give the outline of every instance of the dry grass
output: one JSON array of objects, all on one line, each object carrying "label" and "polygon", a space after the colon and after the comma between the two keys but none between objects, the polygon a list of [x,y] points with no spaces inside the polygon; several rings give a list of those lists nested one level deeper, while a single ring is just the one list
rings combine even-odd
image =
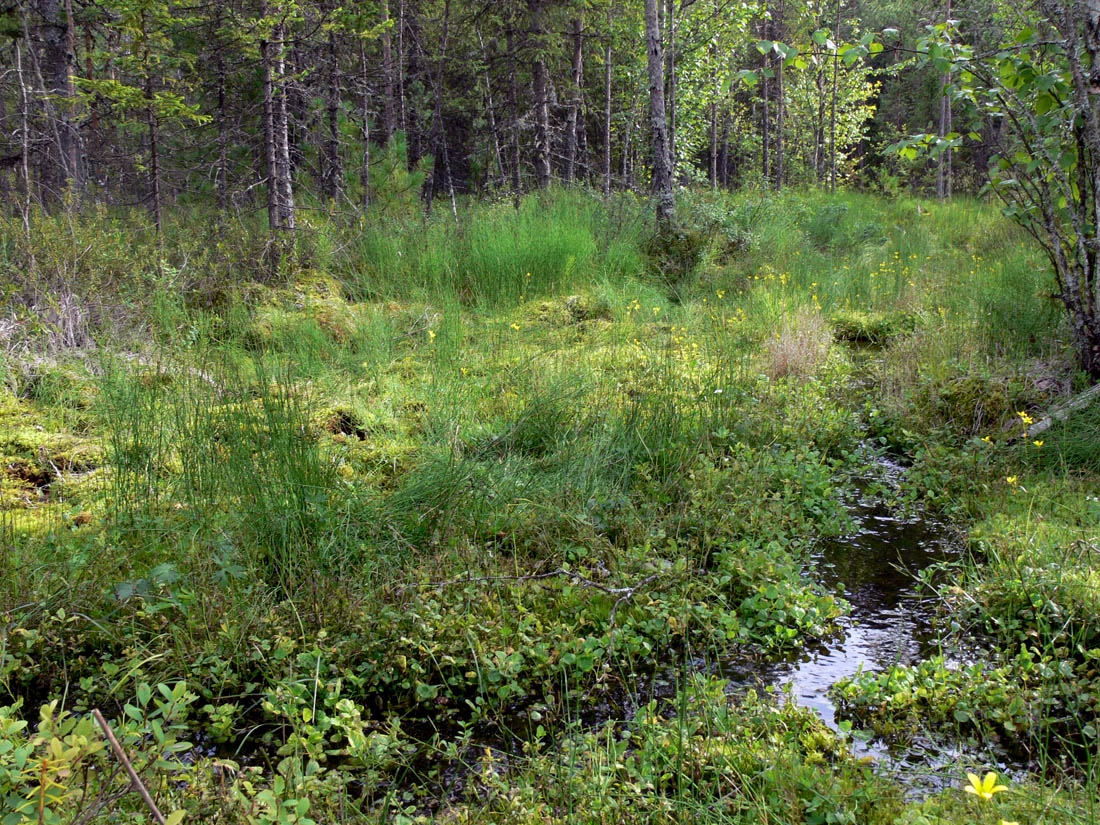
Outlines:
[{"label": "dry grass", "polygon": [[808,377],[814,375],[827,360],[832,340],[831,329],[821,313],[815,310],[800,310],[795,314],[784,318],[779,328],[766,342],[764,350],[764,370],[773,379],[785,377]]}]

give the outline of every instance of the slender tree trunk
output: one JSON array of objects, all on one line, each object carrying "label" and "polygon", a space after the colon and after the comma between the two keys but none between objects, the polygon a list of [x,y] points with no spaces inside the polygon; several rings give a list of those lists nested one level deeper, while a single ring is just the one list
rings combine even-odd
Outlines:
[{"label": "slender tree trunk", "polygon": [[633,138],[637,115],[638,93],[637,76],[632,76],[632,80],[630,96],[631,106],[626,126],[623,147],[622,170],[622,185],[629,190],[634,190],[634,185],[632,155],[633,149]]},{"label": "slender tree trunk", "polygon": [[[392,138],[396,128],[396,117],[394,101],[394,81],[391,27],[386,25],[381,34],[383,86],[383,139],[387,142]],[[389,0],[382,0],[381,6],[382,22],[386,24],[390,23]]]},{"label": "slender tree trunk", "polygon": [[836,22],[833,53],[833,70],[830,121],[830,191],[835,191],[837,179],[837,155],[836,132],[839,65],[839,54],[841,23],[842,18],[841,11],[841,0],[837,0],[836,7]]},{"label": "slender tree trunk", "polygon": [[669,138],[669,162],[670,174],[675,182],[677,171],[676,133],[676,86],[677,82],[676,67],[676,0],[667,0],[667,11],[668,45],[666,55],[667,97],[666,104]]},{"label": "slender tree trunk", "polygon": [[[415,89],[422,74],[420,63],[420,38],[419,9],[414,0],[411,0],[405,9],[407,46],[405,46],[407,65],[404,84]],[[411,105],[403,98],[403,115],[405,119],[408,145],[408,158],[411,168],[424,154],[422,140],[419,113],[416,105]],[[408,97],[408,90],[404,94]]]},{"label": "slender tree trunk", "polygon": [[658,0],[645,0],[645,21],[649,86],[652,164],[652,186],[656,203],[656,214],[659,231],[668,231],[675,217],[675,200],[672,176],[667,115],[665,110],[662,43],[658,22]]},{"label": "slender tree trunk", "polygon": [[[83,175],[85,181],[97,179],[95,160],[99,145],[99,138],[100,130],[98,96],[90,101],[89,112],[89,122],[87,130],[87,137],[83,142],[85,146],[85,159]],[[85,23],[83,28],[84,38],[86,77],[89,81],[94,80],[94,66],[92,57],[93,43],[91,28],[89,24]]]},{"label": "slender tree trunk", "polygon": [[[942,77],[940,88],[940,102],[939,137],[943,138],[951,131],[951,104],[947,91],[950,81],[950,72],[945,72]],[[937,199],[946,199],[950,197],[950,150],[945,150],[939,154],[937,165]],[[945,20],[949,20],[951,15],[951,0],[947,0],[945,11]]]},{"label": "slender tree trunk", "polygon": [[709,180],[712,190],[716,190],[718,185],[718,103],[716,99],[711,101],[710,112],[710,124],[709,141],[710,145],[709,160]]},{"label": "slender tree trunk", "polygon": [[607,42],[604,48],[604,199],[612,197],[612,32],[609,27],[612,22],[612,8],[608,4],[607,15]]},{"label": "slender tree trunk", "polygon": [[519,207],[522,185],[521,175],[522,171],[521,162],[521,155],[519,93],[516,54],[516,45],[513,28],[513,22],[510,18],[507,36],[507,45],[510,63],[510,105],[512,112],[512,127],[511,132],[512,154],[512,183],[515,206]]},{"label": "slender tree trunk", "polygon": [[[777,114],[775,148],[775,192],[781,192],[784,182],[784,170],[785,106],[784,67],[785,61],[782,55],[777,55]],[[779,17],[779,30],[774,36],[781,37],[786,36],[783,28],[785,24],[785,0],[780,0]]]},{"label": "slender tree trunk", "polygon": [[360,172],[361,196],[360,202],[362,211],[366,213],[369,209],[371,204],[371,191],[370,170],[371,156],[369,116],[370,112],[369,76],[365,45],[362,38],[359,38],[360,82],[360,100],[362,143],[363,148]]},{"label": "slender tree trunk", "polygon": [[292,180],[292,167],[290,149],[290,134],[288,110],[288,86],[285,53],[285,27],[281,22],[276,29],[275,34],[279,47],[276,58],[276,69],[279,80],[275,114],[275,130],[277,141],[277,163],[279,191],[280,224],[282,228],[292,231],[295,227],[295,209]]},{"label": "slender tree trunk", "polygon": [[571,100],[568,115],[566,135],[566,182],[571,185],[574,181],[580,130],[580,112],[582,103],[583,87],[583,15],[579,13],[572,23],[573,48],[572,57],[572,77]]},{"label": "slender tree trunk", "polygon": [[479,26],[475,27],[484,67],[483,80],[485,86],[486,104],[495,161],[497,169],[499,185],[503,187],[506,181],[504,166],[490,78],[488,69],[489,63],[489,55]]},{"label": "slender tree trunk", "polygon": [[343,172],[340,155],[339,113],[341,95],[340,88],[339,63],[335,32],[330,31],[328,37],[328,84],[326,109],[328,132],[326,144],[325,177],[325,196],[333,202],[339,200],[342,188],[341,183]]},{"label": "slender tree trunk", "polygon": [[[275,128],[275,115],[272,49],[271,41],[262,38],[259,43],[262,80],[263,111],[262,120],[264,139],[265,161],[267,180],[267,206],[270,231],[275,232],[281,229],[279,205],[279,193]],[[261,3],[261,18],[266,18],[268,14],[266,3]]]},{"label": "slender tree trunk", "polygon": [[61,203],[74,176],[71,166],[73,156],[73,135],[69,105],[71,101],[71,66],[67,32],[69,27],[62,22],[58,0],[36,0],[35,7],[41,22],[38,31],[38,39],[41,44],[41,71],[51,102],[45,107],[55,139],[54,145],[43,161],[39,173],[40,184],[43,198],[52,203]]},{"label": "slender tree trunk", "polygon": [[27,252],[28,274],[33,275],[36,270],[36,258],[34,253],[33,238],[30,218],[32,205],[32,186],[29,161],[30,151],[30,102],[23,69],[22,52],[22,44],[16,38],[14,44],[17,80],[20,92],[20,145],[21,149],[20,168],[23,185],[23,198],[21,213]]},{"label": "slender tree trunk", "polygon": [[729,157],[730,153],[729,142],[729,132],[730,118],[728,110],[723,112],[722,121],[722,131],[720,157],[718,162],[720,178],[722,186],[728,189],[731,185],[729,171]]},{"label": "slender tree trunk", "polygon": [[[455,220],[458,221],[456,198],[450,166],[448,143],[443,121],[443,89],[445,80],[444,67],[446,63],[449,34],[451,0],[445,0],[440,55],[434,82],[434,123],[436,143],[441,157],[444,180],[450,200]],[[432,180],[429,195],[429,210],[436,185],[436,176],[437,172],[433,170]]]},{"label": "slender tree trunk", "polygon": [[[82,193],[84,180],[83,169],[80,161],[81,149],[80,134],[73,120],[73,112],[68,109],[63,111],[62,128],[67,136],[67,164],[74,193],[78,196]],[[73,79],[77,70],[75,36],[75,22],[72,7],[72,0],[65,0],[66,28],[66,96],[70,102],[75,100],[76,93]]]},{"label": "slender tree trunk", "polygon": [[144,96],[146,107],[147,122],[150,157],[150,178],[153,216],[158,239],[162,234],[162,212],[158,131],[158,123],[154,105],[154,81],[147,34],[145,13],[143,10],[140,17],[144,71]]},{"label": "slender tree trunk", "polygon": [[[761,110],[762,118],[762,171],[765,187],[770,187],[772,182],[770,148],[771,141],[769,96],[770,92],[770,85],[769,78],[765,75],[762,84],[763,94]],[[770,61],[770,56],[765,61],[765,67]]]},{"label": "slender tree trunk", "polygon": [[397,28],[397,80],[400,123],[400,129],[408,136],[406,109],[405,57],[404,40],[405,14],[405,0],[399,0]]},{"label": "slender tree trunk", "polygon": [[[218,157],[216,176],[217,201],[220,212],[226,210],[228,206],[228,118],[226,96],[226,72],[224,58],[224,47],[220,44],[217,50],[216,70],[218,79],[217,95]],[[220,30],[221,22],[220,3],[216,27]]]},{"label": "slender tree trunk", "polygon": [[550,185],[551,175],[551,137],[549,103],[549,79],[545,56],[545,33],[543,16],[544,0],[528,0],[531,28],[534,39],[533,89],[535,100],[536,127],[535,144],[535,167],[536,185],[540,188],[546,188]]}]

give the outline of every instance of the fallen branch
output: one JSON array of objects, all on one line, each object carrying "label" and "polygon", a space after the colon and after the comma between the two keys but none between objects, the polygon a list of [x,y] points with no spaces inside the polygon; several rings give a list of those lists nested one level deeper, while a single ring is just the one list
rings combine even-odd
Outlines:
[{"label": "fallen branch", "polygon": [[1042,433],[1049,429],[1055,422],[1064,420],[1072,413],[1088,407],[1100,398],[1100,383],[1084,391],[1058,407],[1050,411],[1047,416],[1030,426],[1027,431],[1028,438]]},{"label": "fallen branch", "polygon": [[160,825],[166,825],[166,820],[157,807],[151,796],[139,777],[114,734],[109,724],[98,709],[93,709],[92,714],[96,721],[102,729],[116,756],[122,764],[130,778],[133,786],[141,796],[156,822]]}]

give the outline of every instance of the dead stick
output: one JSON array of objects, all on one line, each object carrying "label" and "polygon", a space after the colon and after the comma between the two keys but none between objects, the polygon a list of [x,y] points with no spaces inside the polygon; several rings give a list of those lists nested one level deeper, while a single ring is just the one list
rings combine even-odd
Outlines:
[{"label": "dead stick", "polygon": [[96,721],[102,729],[116,756],[123,765],[132,782],[159,825],[165,825],[166,821],[126,755],[106,720],[98,709],[93,709],[92,713]]}]

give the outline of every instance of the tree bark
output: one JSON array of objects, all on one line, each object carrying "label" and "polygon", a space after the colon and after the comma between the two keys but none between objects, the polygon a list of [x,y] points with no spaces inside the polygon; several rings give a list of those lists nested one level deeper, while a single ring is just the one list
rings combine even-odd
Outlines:
[{"label": "tree bark", "polygon": [[667,10],[666,14],[668,33],[668,45],[665,56],[666,64],[666,104],[669,138],[669,165],[671,178],[675,181],[677,166],[676,139],[676,86],[677,82],[676,69],[676,0],[667,0]]},{"label": "tree bark", "polygon": [[[393,59],[392,50],[392,39],[390,26],[386,25],[381,34],[383,86],[383,139],[387,142],[392,138],[396,128],[394,97]],[[389,0],[382,0],[381,6],[382,22],[387,25],[390,21]]]},{"label": "tree bark", "polygon": [[30,220],[33,190],[30,173],[29,159],[30,153],[30,102],[23,67],[21,44],[17,38],[14,44],[17,80],[20,92],[20,136],[21,150],[20,169],[23,182],[23,199],[21,214],[27,249],[28,274],[33,275],[36,270],[36,258],[34,253],[32,229]]},{"label": "tree bark", "polygon": [[[781,192],[784,182],[784,159],[785,105],[784,69],[785,60],[782,55],[777,55],[777,115],[775,145],[775,192]],[[783,28],[785,23],[785,0],[780,0],[779,17],[779,30],[775,36],[780,37],[784,36]]]},{"label": "tree bark", "polygon": [[551,138],[549,104],[549,79],[547,66],[545,60],[545,33],[543,16],[544,10],[544,0],[528,0],[531,30],[534,37],[534,47],[533,85],[536,120],[535,149],[535,167],[536,185],[540,188],[548,188],[551,178]]},{"label": "tree bark", "polygon": [[41,164],[39,175],[42,196],[49,203],[61,203],[75,174],[71,166],[74,156],[74,136],[69,108],[72,98],[70,51],[68,47],[68,24],[61,21],[61,11],[58,0],[36,0],[35,7],[39,17],[38,39],[41,44],[41,75],[52,101],[46,108],[55,142]]},{"label": "tree bark", "polygon": [[[945,72],[942,78],[940,88],[940,99],[939,136],[942,140],[951,130],[951,104],[947,91],[950,81],[950,72]],[[951,182],[950,159],[950,150],[944,150],[939,155],[937,165],[937,198],[942,200],[950,197]],[[947,0],[945,11],[945,20],[949,20],[951,15],[951,0]]]},{"label": "tree bark", "polygon": [[483,81],[485,85],[486,105],[489,121],[490,133],[493,146],[493,154],[497,169],[498,182],[501,187],[505,186],[506,179],[496,115],[491,82],[488,69],[489,63],[489,56],[479,25],[475,27],[484,67],[483,76]]},{"label": "tree bark", "polygon": [[513,22],[510,18],[507,34],[507,47],[509,54],[510,105],[512,116],[511,142],[512,154],[512,186],[515,205],[519,207],[522,186],[521,147],[520,135],[521,119],[519,104],[519,92],[516,53],[517,46],[514,34]]},{"label": "tree bark", "polygon": [[583,14],[581,13],[572,21],[572,77],[571,100],[568,115],[566,134],[566,164],[565,177],[568,184],[574,183],[579,139],[579,132],[581,128],[580,113],[582,103],[583,87]]},{"label": "tree bark", "polygon": [[[263,106],[262,123],[267,181],[267,207],[270,231],[275,232],[280,229],[279,195],[275,127],[274,89],[272,63],[272,45],[268,39],[261,39],[259,43],[261,66]],[[266,3],[262,3],[260,14],[262,18],[266,18],[268,14]]]},{"label": "tree bark", "polygon": [[292,180],[292,167],[290,153],[290,136],[288,110],[288,94],[286,69],[285,26],[281,21],[275,28],[274,37],[278,45],[275,62],[275,68],[278,78],[277,94],[275,100],[274,127],[276,142],[276,159],[279,217],[280,229],[291,230],[295,229],[295,209]]},{"label": "tree bark", "polygon": [[604,143],[603,147],[604,155],[604,179],[603,188],[605,200],[610,197],[612,180],[612,153],[611,148],[612,128],[612,40],[610,27],[612,11],[609,4],[607,41],[605,47],[604,64]]},{"label": "tree bark", "polygon": [[365,45],[360,37],[359,48],[360,72],[360,109],[363,150],[360,171],[361,196],[360,200],[361,208],[364,213],[369,210],[371,203],[371,189],[370,172],[371,156],[369,115],[370,111],[369,76]]},{"label": "tree bark", "polygon": [[830,121],[830,191],[835,191],[837,175],[837,156],[836,133],[839,62],[839,53],[841,22],[841,0],[837,0],[836,7],[836,23],[833,54],[833,70]]},{"label": "tree bark", "polygon": [[656,204],[656,215],[659,231],[667,231],[675,219],[675,200],[670,160],[668,122],[665,108],[664,89],[664,69],[662,57],[662,42],[658,22],[658,0],[645,0],[645,21],[649,86],[652,164],[652,186]]},{"label": "tree bark", "polygon": [[162,209],[160,179],[160,157],[158,135],[158,123],[154,105],[154,81],[146,27],[145,12],[141,11],[141,28],[144,70],[144,87],[150,156],[150,175],[152,206],[155,227],[158,238],[162,235]]},{"label": "tree bark", "polygon": [[326,100],[326,109],[328,133],[326,143],[324,177],[324,196],[334,202],[340,199],[342,188],[341,183],[343,172],[340,155],[339,112],[341,99],[339,67],[339,60],[335,32],[330,31],[328,35],[328,85]]}]

